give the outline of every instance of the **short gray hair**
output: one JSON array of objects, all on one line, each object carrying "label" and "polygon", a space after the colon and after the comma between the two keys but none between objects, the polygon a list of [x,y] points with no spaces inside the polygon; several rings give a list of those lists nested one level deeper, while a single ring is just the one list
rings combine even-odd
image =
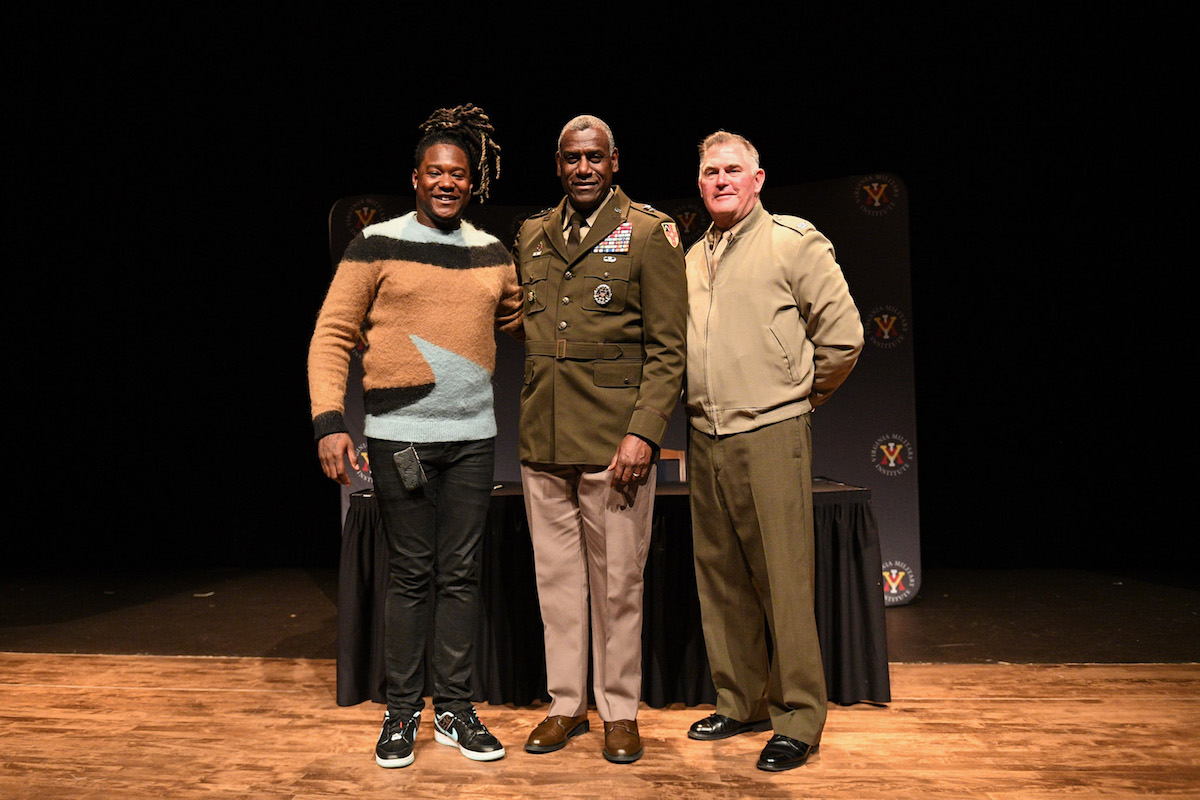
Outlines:
[{"label": "short gray hair", "polygon": [[754,168],[758,169],[761,165],[758,151],[748,139],[742,135],[722,130],[718,130],[705,138],[699,146],[699,155],[701,166],[707,152],[711,147],[732,142],[739,144],[744,148],[754,163]]},{"label": "short gray hair", "polygon": [[615,140],[609,125],[599,118],[591,115],[579,115],[568,121],[561,131],[557,141],[556,150],[560,151],[562,140],[568,132],[581,131],[593,128],[597,128],[603,131],[607,137],[609,145],[609,156],[615,149]]}]

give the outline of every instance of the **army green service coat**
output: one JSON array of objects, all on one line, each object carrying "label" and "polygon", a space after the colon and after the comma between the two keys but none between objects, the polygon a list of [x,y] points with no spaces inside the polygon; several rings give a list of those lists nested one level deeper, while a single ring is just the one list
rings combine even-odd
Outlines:
[{"label": "army green service coat", "polygon": [[685,351],[687,289],[683,250],[673,219],[649,206],[635,204],[617,187],[600,211],[573,259],[567,260],[563,229],[564,198],[556,207],[527,218],[519,231],[512,255],[523,290],[526,357],[520,416],[520,458],[522,463],[608,466],[623,437],[629,432],[659,446],[679,396],[686,362]]}]

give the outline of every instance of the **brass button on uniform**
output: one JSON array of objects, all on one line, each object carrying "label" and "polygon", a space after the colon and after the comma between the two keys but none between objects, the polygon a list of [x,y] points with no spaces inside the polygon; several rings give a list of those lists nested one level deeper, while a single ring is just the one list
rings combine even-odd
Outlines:
[{"label": "brass button on uniform", "polygon": [[567,305],[571,302],[569,296],[564,296],[561,301],[563,305]]},{"label": "brass button on uniform", "polygon": [[569,270],[564,273],[564,279],[569,280],[573,278],[573,273]]},{"label": "brass button on uniform", "polygon": [[558,325],[559,330],[565,330],[568,324],[565,320],[559,322]]}]

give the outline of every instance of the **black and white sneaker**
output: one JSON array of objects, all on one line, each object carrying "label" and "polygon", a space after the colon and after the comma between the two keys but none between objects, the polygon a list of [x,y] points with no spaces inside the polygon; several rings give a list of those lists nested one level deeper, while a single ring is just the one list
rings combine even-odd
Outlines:
[{"label": "black and white sneaker", "polygon": [[505,751],[502,745],[479,720],[473,708],[457,712],[444,711],[435,714],[435,725],[434,738],[438,743],[450,746],[457,746],[462,754],[469,759],[476,761],[491,761],[505,757]]},{"label": "black and white sneaker", "polygon": [[400,715],[393,716],[386,711],[381,733],[376,748],[376,761],[379,766],[386,768],[396,768],[408,766],[415,760],[413,746],[420,721],[420,710],[407,717]]}]

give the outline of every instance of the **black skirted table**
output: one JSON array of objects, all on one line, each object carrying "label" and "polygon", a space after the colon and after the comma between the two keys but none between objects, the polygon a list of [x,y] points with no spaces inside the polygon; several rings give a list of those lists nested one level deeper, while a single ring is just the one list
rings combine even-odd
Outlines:
[{"label": "black skirted table", "polygon": [[[890,702],[880,547],[870,490],[818,478],[813,482],[816,558],[815,609],[829,700],[840,705]],[[543,631],[537,597],[532,550],[520,484],[499,486],[493,493],[481,555],[480,572],[483,611],[476,641],[473,699],[480,703],[526,705],[547,699]],[[686,484],[661,482],[657,488],[650,550],[645,571],[643,643],[643,701],[650,706],[713,704],[715,697],[703,639],[693,564],[690,511]],[[343,529],[338,595],[337,654],[337,704],[348,707],[368,700],[385,703],[383,657],[383,617],[387,572],[385,536],[372,491],[353,493]]]}]

